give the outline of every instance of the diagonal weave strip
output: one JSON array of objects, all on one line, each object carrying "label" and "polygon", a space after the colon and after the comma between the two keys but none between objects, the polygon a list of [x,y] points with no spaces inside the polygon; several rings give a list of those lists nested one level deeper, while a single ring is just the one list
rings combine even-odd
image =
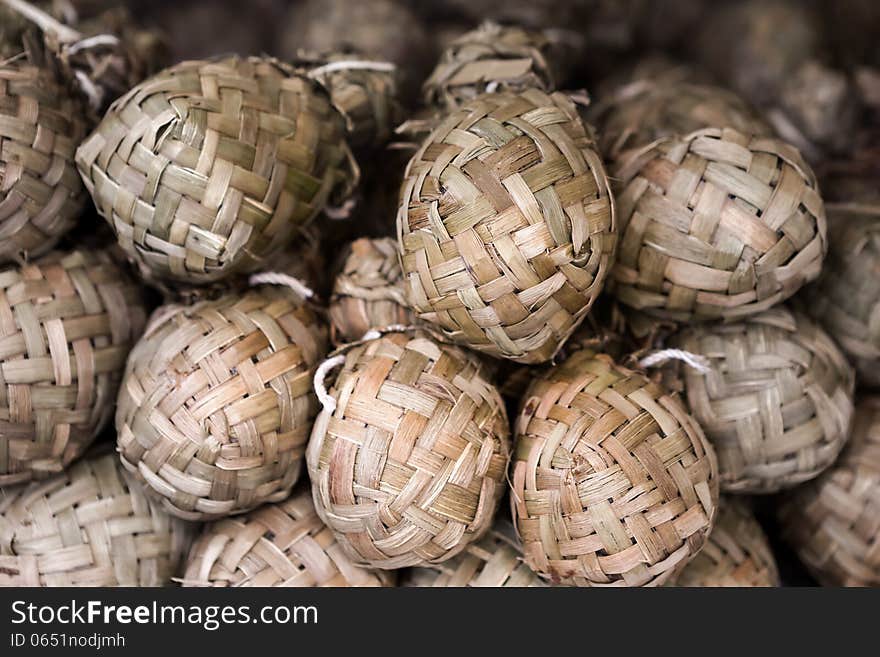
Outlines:
[{"label": "diagonal weave strip", "polygon": [[795,490],[779,511],[783,534],[803,562],[821,583],[832,586],[880,586],[880,396],[862,398],[857,404],[850,443],[838,462],[817,479]]},{"label": "diagonal weave strip", "polygon": [[310,383],[314,367],[326,350],[326,330],[311,309],[286,290],[265,285],[240,295],[232,294],[189,307],[165,306],[155,312],[144,336],[131,353],[119,397],[116,418],[118,448],[124,464],[171,513],[189,520],[210,519],[246,511],[263,503],[285,499],[299,476],[305,443],[318,406]]},{"label": "diagonal weave strip", "polygon": [[149,277],[202,284],[261,267],[267,257],[290,243],[300,229],[319,212],[338,183],[349,177],[343,120],[318,84],[299,74],[289,73],[273,60],[231,58],[213,62],[194,61],[178,64],[141,83],[115,102],[93,134],[77,149],[76,163],[101,215],[111,224],[122,247]]},{"label": "diagonal weave strip", "polygon": [[708,357],[711,370],[706,375],[690,367],[681,368],[689,408],[704,429],[718,456],[722,489],[740,493],[767,493],[794,486],[814,477],[834,462],[848,438],[853,409],[854,374],[852,368],[830,337],[805,315],[779,307],[739,323],[698,325],[673,338],[674,344],[691,353]]},{"label": "diagonal weave strip", "polygon": [[602,287],[614,254],[616,225],[614,207],[603,165],[570,99],[561,93],[549,95],[534,89],[518,94],[487,94],[450,113],[424,142],[408,164],[396,225],[410,304],[421,318],[438,326],[449,339],[485,353],[527,363],[548,361],[587,313]]},{"label": "diagonal weave strip", "polygon": [[86,450],[110,419],[127,357],[143,329],[147,316],[141,291],[107,253],[75,251],[70,253],[52,252],[33,263],[0,271],[0,487],[20,484],[59,473]]},{"label": "diagonal weave strip", "polygon": [[183,586],[244,587],[377,587],[393,585],[392,575],[384,571],[372,571],[354,565],[336,541],[331,530],[325,526],[315,512],[309,490],[304,490],[277,504],[265,505],[243,516],[221,520],[207,527],[191,549],[183,581]]},{"label": "diagonal weave strip", "polygon": [[701,549],[714,522],[718,495],[717,463],[713,452],[697,423],[685,410],[678,398],[640,374],[614,364],[609,357],[583,349],[536,378],[523,398],[517,423],[511,501],[527,564],[538,573],[558,583],[580,586],[655,586],[669,582]]},{"label": "diagonal weave strip", "polygon": [[659,141],[621,154],[611,169],[619,184],[617,200],[621,218],[621,236],[612,278],[614,293],[622,303],[659,317],[684,322],[696,319],[744,317],[767,309],[786,299],[819,274],[827,247],[825,210],[814,175],[794,148],[772,137],[751,137],[731,129],[709,129]]},{"label": "diagonal weave strip", "polygon": [[32,258],[46,253],[74,226],[85,204],[86,194],[74,164],[74,151],[86,133],[84,108],[45,71],[26,64],[7,63],[0,66],[0,263],[19,259],[22,254]]},{"label": "diagonal weave strip", "polygon": [[46,481],[15,489],[0,501],[0,586],[124,586],[155,587],[169,584],[193,537],[194,529],[192,525],[168,515],[146,496],[141,488],[121,466],[116,455],[95,453],[76,463],[66,472]]},{"label": "diagonal weave strip", "polygon": [[509,447],[509,429],[503,402],[494,386],[486,380],[482,360],[460,348],[438,343],[419,331],[411,334],[391,333],[347,349],[344,364],[330,392],[337,404],[332,414],[325,409],[317,418],[308,447],[307,460],[316,510],[351,557],[360,564],[387,569],[441,562],[454,556],[489,529],[502,494]]},{"label": "diagonal weave strip", "polygon": [[722,497],[715,525],[703,549],[684,569],[673,585],[680,587],[779,587],[780,581],[776,561],[765,533],[746,504],[738,499]]}]

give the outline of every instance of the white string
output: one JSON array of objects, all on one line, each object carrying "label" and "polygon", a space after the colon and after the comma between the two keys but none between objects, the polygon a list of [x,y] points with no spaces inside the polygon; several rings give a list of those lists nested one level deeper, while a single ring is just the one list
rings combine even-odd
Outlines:
[{"label": "white string", "polygon": [[324,361],[316,370],[313,379],[314,390],[324,410],[329,414],[335,412],[337,405],[336,399],[328,393],[324,381],[329,371],[345,362],[345,357],[342,353]]},{"label": "white string", "polygon": [[249,285],[254,286],[263,284],[278,285],[282,285],[290,288],[303,299],[309,299],[314,297],[314,292],[301,281],[295,277],[279,272],[262,272],[254,274],[249,277]]},{"label": "white string", "polygon": [[704,356],[678,349],[662,349],[647,355],[638,362],[638,365],[643,368],[647,368],[662,364],[670,360],[679,360],[684,362],[689,366],[701,373],[705,374],[711,371],[710,363],[709,359]]},{"label": "white string", "polygon": [[356,205],[356,201],[353,199],[349,199],[339,206],[328,206],[322,209],[323,214],[332,220],[344,220],[350,218],[352,212]]},{"label": "white string", "polygon": [[119,40],[116,36],[108,34],[101,34],[82,39],[74,43],[67,48],[68,54],[74,54],[82,50],[105,45],[110,46],[114,46],[118,44]]},{"label": "white string", "polygon": [[370,329],[361,337],[361,341],[366,341],[380,338],[383,334],[387,333],[404,332],[413,329],[414,327],[410,325],[398,324],[392,324],[376,329]]},{"label": "white string", "polygon": [[396,68],[395,64],[389,62],[354,60],[343,60],[333,62],[314,68],[308,72],[308,77],[315,78],[319,77],[325,74],[343,70],[367,70],[383,72],[393,72]]}]

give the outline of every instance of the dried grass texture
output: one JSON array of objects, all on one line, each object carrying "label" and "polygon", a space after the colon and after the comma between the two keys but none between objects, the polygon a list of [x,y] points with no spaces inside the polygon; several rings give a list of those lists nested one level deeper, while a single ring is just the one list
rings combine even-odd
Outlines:
[{"label": "dried grass texture", "polygon": [[152,587],[168,585],[195,534],[193,526],[166,513],[147,497],[131,475],[121,467],[116,455],[96,453],[72,465],[69,470],[46,481],[0,492],[0,586],[24,587],[85,586],[105,586]]},{"label": "dried grass texture", "polygon": [[516,444],[511,466],[512,484],[511,502],[526,561],[532,569],[556,583],[579,586],[657,586],[671,581],[702,548],[714,522],[718,500],[718,471],[714,454],[696,421],[686,411],[680,400],[640,373],[615,365],[609,357],[584,350],[538,375],[523,398],[516,424]]},{"label": "dried grass texture", "polygon": [[880,398],[870,395],[857,403],[850,443],[839,461],[819,478],[795,490],[779,511],[784,535],[802,561],[821,583],[832,586],[880,586]]},{"label": "dried grass texture", "polygon": [[263,58],[183,62],[143,82],[116,102],[96,129],[77,150],[76,163],[101,215],[111,224],[123,249],[148,277],[187,283],[208,283],[263,267],[268,257],[287,246],[327,202],[332,192],[352,182],[351,162],[344,138],[344,121],[316,82],[282,67],[277,61]]},{"label": "dried grass texture", "polygon": [[611,169],[619,184],[617,198],[622,232],[612,277],[614,294],[624,304],[660,318],[684,322],[703,319],[740,318],[766,310],[793,295],[799,288],[819,275],[827,248],[825,208],[813,173],[795,149],[771,137],[748,136],[731,129],[705,129],[622,153]]},{"label": "dried grass texture", "polygon": [[30,264],[0,270],[0,447],[0,486],[6,487],[46,478],[62,471],[94,441],[111,416],[128,354],[143,330],[147,317],[142,292],[105,252],[52,252]]},{"label": "dried grass texture", "polygon": [[835,461],[848,437],[853,410],[854,376],[852,368],[829,336],[806,316],[780,307],[744,321],[736,323],[693,326],[672,340],[673,346],[709,358],[711,370],[706,375],[687,367],[682,367],[688,404],[718,454],[722,490],[739,493],[768,493],[791,487],[813,478]]},{"label": "dried grass texture", "polygon": [[477,540],[489,529],[502,494],[509,450],[509,428],[503,402],[495,387],[486,379],[481,359],[459,348],[439,343],[419,332],[389,334],[346,349],[344,364],[329,393],[336,402],[335,410],[324,409],[316,420],[306,455],[316,510],[357,564],[386,569],[443,562],[463,551],[470,542]]},{"label": "dried grass texture", "polygon": [[563,94],[546,94],[533,88],[520,94],[489,93],[448,114],[424,141],[407,166],[397,220],[398,236],[409,302],[420,318],[437,326],[448,339],[485,353],[530,364],[548,361],[587,313],[601,290],[613,258],[617,227],[614,205],[602,161],[571,100]]},{"label": "dried grass texture", "polygon": [[118,449],[125,465],[169,513],[191,520],[206,520],[246,511],[264,503],[281,501],[288,496],[299,475],[306,442],[318,405],[311,386],[314,367],[326,351],[326,330],[313,311],[285,288],[262,286],[240,295],[232,294],[188,307],[164,305],[154,313],[146,332],[130,355],[119,397],[116,419]]},{"label": "dried grass texture", "polygon": [[0,191],[0,264],[46,254],[75,224],[86,202],[86,194],[74,164],[74,151],[86,134],[84,107],[46,71],[27,64],[6,62],[0,66]]},{"label": "dried grass texture", "polygon": [[325,526],[315,512],[310,493],[306,490],[295,494],[283,502],[265,505],[245,515],[221,520],[206,526],[201,536],[192,547],[182,582],[184,586],[200,587],[377,587],[394,585],[391,573],[365,569],[354,565],[336,541],[331,530]]}]

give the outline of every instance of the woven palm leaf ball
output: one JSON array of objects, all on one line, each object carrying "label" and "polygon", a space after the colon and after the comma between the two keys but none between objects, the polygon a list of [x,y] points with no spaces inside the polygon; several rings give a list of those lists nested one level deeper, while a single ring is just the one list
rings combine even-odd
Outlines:
[{"label": "woven palm leaf ball", "polygon": [[716,523],[702,551],[684,569],[673,585],[681,587],[777,587],[781,585],[776,562],[767,537],[751,511],[744,503],[734,498],[722,497]]},{"label": "woven palm leaf ball", "polygon": [[486,379],[484,365],[478,357],[459,348],[440,343],[420,332],[388,333],[377,339],[358,343],[344,351],[344,362],[332,385],[328,380],[330,400],[316,420],[308,447],[307,462],[316,509],[351,558],[360,565],[389,569],[443,562],[464,550],[468,544],[480,538],[490,527],[503,491],[509,448],[509,428],[503,401],[493,384]]},{"label": "woven palm leaf ball", "polygon": [[402,188],[397,227],[408,300],[419,318],[437,326],[448,339],[482,352],[530,364],[548,361],[586,315],[602,288],[614,254],[617,226],[614,203],[602,161],[569,96],[530,89],[519,94],[490,92],[447,114],[408,163]]},{"label": "woven palm leaf ball", "polygon": [[132,351],[120,391],[116,416],[117,444],[123,463],[167,511],[186,520],[206,520],[246,511],[261,504],[285,499],[298,479],[308,433],[318,407],[311,384],[313,369],[326,350],[326,329],[313,310],[285,287],[261,286],[240,294],[232,293],[187,307],[171,305],[160,307],[152,317],[143,338]]},{"label": "woven palm leaf ball", "polygon": [[334,341],[345,342],[359,340],[367,331],[397,325],[409,325],[414,321],[407,306],[398,257],[396,240],[388,238],[361,238],[351,243],[346,249],[342,267],[335,280],[329,307],[329,314]]},{"label": "woven palm leaf ball", "polygon": [[169,515],[147,496],[131,475],[123,469],[115,455],[108,453],[94,453],[72,465],[67,471],[43,482],[35,482],[10,492],[6,488],[0,499],[0,586],[32,587],[77,586],[103,586],[152,587],[169,585],[185,555],[194,534],[192,525]]},{"label": "woven palm leaf ball", "polygon": [[880,398],[872,396],[861,399],[857,404],[850,443],[838,462],[817,479],[795,490],[780,509],[780,519],[784,536],[801,560],[821,583],[831,586],[880,586]]},{"label": "woven palm leaf ball", "polygon": [[77,166],[100,214],[111,224],[123,249],[148,278],[203,284],[263,267],[267,258],[292,242],[302,228],[322,209],[333,191],[352,182],[344,120],[317,82],[265,58],[232,58],[213,61],[188,61],[167,69],[141,83],[117,101],[77,151]]},{"label": "woven palm leaf ball", "polygon": [[374,571],[354,565],[336,541],[331,530],[325,526],[315,512],[310,493],[306,490],[276,504],[267,504],[245,515],[219,520],[207,526],[190,551],[183,581],[183,586],[242,587],[377,587],[393,585],[391,574],[386,571]]},{"label": "woven palm leaf ball", "polygon": [[678,398],[640,373],[618,366],[608,357],[583,349],[536,377],[522,400],[516,424],[516,441],[511,467],[512,483],[511,502],[527,565],[555,583],[578,586],[654,586],[669,583],[702,548],[714,523],[718,498],[718,471],[714,453],[696,421],[689,415]]},{"label": "woven palm leaf ball", "polygon": [[709,359],[709,371],[705,373],[691,367],[682,367],[687,400],[691,411],[699,421],[718,454],[722,490],[739,493],[768,493],[791,487],[813,478],[833,463],[847,440],[853,411],[854,374],[851,366],[828,334],[806,316],[780,307],[737,323],[695,325],[673,339],[674,346]]},{"label": "woven palm leaf ball", "polygon": [[59,473],[87,449],[112,416],[115,400],[128,354],[143,330],[146,318],[145,302],[140,290],[104,251],[62,253],[55,250],[30,264],[0,270],[0,462],[0,486],[13,486]]},{"label": "woven palm leaf ball", "polygon": [[616,195],[622,230],[612,277],[614,293],[621,303],[660,318],[684,322],[694,320],[743,317],[761,312],[784,300],[819,275],[827,247],[825,209],[814,174],[794,148],[773,137],[751,136],[729,128],[706,128],[681,137],[672,137],[621,153],[610,170],[620,184]]},{"label": "woven palm leaf ball", "polygon": [[86,131],[84,106],[46,70],[27,63],[5,62],[0,65],[0,121],[4,127],[0,136],[0,263],[36,257],[49,251],[75,224],[85,204],[87,196],[74,163],[74,153]]},{"label": "woven palm leaf ball", "polygon": [[523,561],[521,548],[513,526],[506,520],[499,520],[482,539],[469,545],[465,551],[447,561],[429,566],[413,568],[405,572],[401,581],[401,586],[416,587],[452,588],[471,587],[505,587],[516,588],[545,586],[544,581],[533,572]]}]

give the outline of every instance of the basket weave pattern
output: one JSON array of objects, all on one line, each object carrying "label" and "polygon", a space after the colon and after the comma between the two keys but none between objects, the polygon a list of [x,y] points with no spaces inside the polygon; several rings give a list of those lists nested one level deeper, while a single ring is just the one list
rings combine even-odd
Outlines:
[{"label": "basket weave pattern", "polygon": [[165,513],[143,493],[142,489],[122,467],[114,454],[91,455],[76,463],[66,472],[46,481],[15,489],[5,501],[0,501],[0,586],[163,586],[169,583],[186,551],[192,536],[192,526]]},{"label": "basket weave pattern", "polygon": [[627,586],[660,585],[670,581],[702,547],[712,526],[719,494],[716,460],[699,427],[676,398],[641,374],[617,366],[607,357],[583,349],[534,380],[523,399],[517,423],[511,501],[527,564],[534,570],[558,583],[582,586],[608,585]]},{"label": "basket weave pattern", "polygon": [[749,137],[730,129],[713,128],[670,139],[621,154],[612,169],[621,186],[617,199],[622,223],[620,243],[612,276],[615,294],[622,303],[660,317],[680,321],[747,316],[765,310],[791,296],[805,283],[818,277],[827,247],[825,209],[814,176],[795,149],[771,137]]},{"label": "basket weave pattern", "polygon": [[549,95],[534,89],[516,95],[503,93],[485,95],[453,112],[432,132],[408,164],[397,221],[403,268],[410,303],[421,318],[440,327],[447,338],[483,352],[531,364],[548,360],[587,313],[603,285],[615,249],[615,210],[602,163],[570,100],[562,94]]},{"label": "basket weave pattern", "polygon": [[796,485],[812,478],[834,462],[847,439],[853,411],[854,378],[852,368],[828,335],[806,316],[778,308],[738,323],[692,327],[674,340],[675,344],[686,351],[709,357],[712,371],[703,374],[691,368],[683,368],[689,408],[704,429],[718,456],[722,489],[730,492],[767,493]]},{"label": "basket weave pattern", "polygon": [[145,326],[145,311],[140,292],[107,254],[77,251],[67,254],[53,251],[32,264],[0,271],[0,486],[12,486],[58,473],[84,452],[109,420],[127,356]]},{"label": "basket weave pattern", "polygon": [[245,511],[260,504],[285,499],[298,478],[307,437],[318,406],[310,383],[314,366],[326,350],[326,331],[312,312],[285,289],[263,286],[240,295],[230,295],[186,308],[167,306],[156,311],[144,336],[131,353],[119,397],[116,419],[118,447],[124,464],[171,513],[190,520],[203,520]]},{"label": "basket weave pattern", "polygon": [[334,412],[323,411],[316,420],[306,456],[318,515],[334,530],[340,543],[357,563],[380,568],[396,568],[440,562],[455,555],[488,530],[503,492],[507,461],[509,432],[503,401],[495,388],[486,380],[480,359],[455,347],[440,344],[422,334],[391,333],[346,350],[345,363],[330,392],[338,402]]},{"label": "basket weave pattern", "polygon": [[77,149],[76,163],[101,215],[111,224],[123,249],[149,276],[198,284],[217,280],[235,272],[253,271],[264,263],[266,257],[287,245],[297,233],[321,209],[339,181],[347,150],[344,140],[344,121],[316,83],[300,75],[289,75],[270,59],[183,62],[139,84],[114,104],[94,133]]},{"label": "basket weave pattern", "polygon": [[18,259],[22,254],[35,257],[47,252],[68,231],[74,226],[85,204],[86,194],[74,164],[74,151],[85,134],[82,107],[44,71],[29,65],[4,64],[0,68],[0,263]]}]

